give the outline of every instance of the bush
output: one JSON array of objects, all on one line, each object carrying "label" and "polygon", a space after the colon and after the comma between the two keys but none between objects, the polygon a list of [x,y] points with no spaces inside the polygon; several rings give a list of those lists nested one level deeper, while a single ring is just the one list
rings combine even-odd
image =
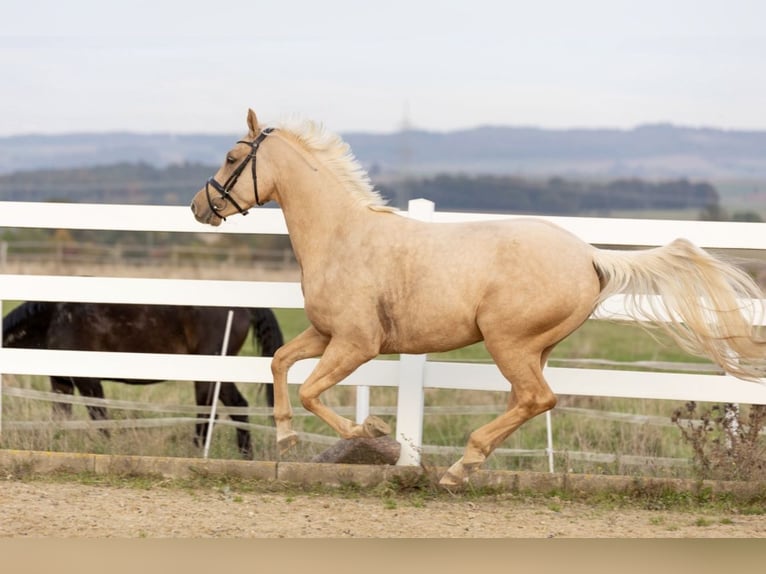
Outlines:
[{"label": "bush", "polygon": [[701,413],[697,421],[697,404],[689,401],[684,408],[675,409],[671,419],[679,428],[684,439],[693,449],[693,464],[700,479],[737,480],[744,481],[762,479],[766,470],[766,439],[761,434],[766,422],[766,405],[751,405],[747,411],[747,417],[737,404],[715,405]]}]

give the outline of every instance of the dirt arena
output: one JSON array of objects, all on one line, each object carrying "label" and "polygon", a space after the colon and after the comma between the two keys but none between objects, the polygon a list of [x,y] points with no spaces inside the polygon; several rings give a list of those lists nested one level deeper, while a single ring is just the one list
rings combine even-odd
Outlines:
[{"label": "dirt arena", "polygon": [[[620,497],[582,498],[529,493],[550,493],[563,486],[571,491],[608,492],[636,485],[629,478],[617,477],[562,476],[526,473],[477,473],[477,477],[500,487],[482,494],[468,492],[451,494],[392,488],[392,482],[411,480],[417,469],[355,465],[249,462],[0,451],[0,538],[173,538],[243,539],[248,538],[618,538],[766,538],[766,513],[737,512],[727,505],[667,506],[662,495],[650,501],[620,502]],[[679,494],[694,486],[676,481],[674,485],[643,484],[645,491],[673,488]],[[221,481],[220,477],[236,477],[235,481]],[[356,485],[344,489],[343,482]]]},{"label": "dirt arena", "polygon": [[766,538],[766,517],[690,511],[686,512],[624,508],[616,509],[554,499],[534,500],[513,495],[429,500],[415,500],[404,497],[380,497],[361,494],[346,495],[232,492],[225,489],[187,490],[160,486],[148,489],[55,482],[42,480],[24,481],[5,479],[0,486],[0,537],[113,538],[495,538]]}]

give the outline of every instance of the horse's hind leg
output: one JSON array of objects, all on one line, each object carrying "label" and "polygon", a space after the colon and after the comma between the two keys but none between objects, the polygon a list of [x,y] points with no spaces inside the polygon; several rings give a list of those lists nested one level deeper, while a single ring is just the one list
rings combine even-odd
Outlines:
[{"label": "horse's hind leg", "polygon": [[[226,382],[221,384],[220,395],[220,399],[225,406],[236,407],[249,407],[248,403],[234,383]],[[237,437],[237,443],[241,456],[245,459],[251,460],[253,456],[252,440],[250,431],[246,428],[237,427],[236,431]],[[229,416],[233,421],[246,424],[249,424],[249,417],[245,414],[233,414]]]},{"label": "horse's hind leg", "polygon": [[494,450],[523,423],[555,406],[556,398],[542,375],[542,366],[551,348],[542,353],[529,352],[520,356],[498,356],[488,345],[498,367],[502,373],[512,384],[508,410],[492,421],[476,430],[471,434],[462,458],[449,468],[439,483],[444,486],[459,486],[467,481],[471,473],[475,471]]},{"label": "horse's hind leg", "polygon": [[[76,387],[81,396],[102,399],[104,398],[103,387],[99,379],[54,376],[50,376],[51,386],[54,392],[63,394],[74,395],[74,390]],[[104,420],[108,418],[106,407],[102,406],[92,406],[90,405],[86,407],[91,420],[95,421]],[[68,403],[53,403],[54,414],[64,415],[68,417],[72,415],[72,405]],[[100,429],[104,435],[109,436],[109,429]]]},{"label": "horse's hind leg", "polygon": [[[232,382],[221,382],[219,398],[225,406],[238,407],[249,407],[248,402]],[[198,406],[212,406],[214,391],[214,383],[198,381],[195,384],[195,398]],[[253,458],[252,438],[250,431],[246,428],[236,428],[236,438],[239,451],[242,457],[249,460]],[[194,440],[195,446],[200,447],[204,445],[208,431],[209,421],[209,415],[201,413],[196,416],[201,421],[195,425],[195,435]],[[234,414],[230,416],[233,421],[248,424],[249,420],[248,415]]]},{"label": "horse's hind leg", "polygon": [[[73,383],[82,396],[91,398],[104,399],[105,397],[102,384],[100,380],[91,378],[72,378]],[[102,406],[89,406],[86,407],[91,419],[95,421],[108,419],[106,407]]]},{"label": "horse's hind leg", "polygon": [[[208,406],[212,406],[214,389],[214,383],[203,381],[195,381],[194,387],[195,389],[195,401],[198,407]],[[195,426],[195,430],[194,443],[196,447],[203,447],[208,430],[209,415],[205,413],[198,413],[196,418],[200,421]]]}]

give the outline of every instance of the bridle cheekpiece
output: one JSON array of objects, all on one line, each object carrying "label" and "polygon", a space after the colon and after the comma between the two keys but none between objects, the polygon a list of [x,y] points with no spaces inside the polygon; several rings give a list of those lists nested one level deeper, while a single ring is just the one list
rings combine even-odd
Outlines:
[{"label": "bridle cheekpiece", "polygon": [[256,171],[256,154],[260,145],[267,136],[273,132],[275,128],[265,128],[260,133],[253,141],[240,140],[236,143],[248,144],[251,148],[251,151],[235,169],[223,185],[215,180],[214,176],[209,178],[206,183],[205,189],[208,203],[212,213],[223,220],[226,219],[218,213],[226,206],[218,207],[216,206],[210,193],[210,187],[213,187],[219,194],[220,198],[226,202],[230,202],[238,211],[241,215],[247,215],[248,211],[240,206],[231,194],[231,191],[249,162],[252,174],[255,202],[259,207],[263,204],[259,198]]}]

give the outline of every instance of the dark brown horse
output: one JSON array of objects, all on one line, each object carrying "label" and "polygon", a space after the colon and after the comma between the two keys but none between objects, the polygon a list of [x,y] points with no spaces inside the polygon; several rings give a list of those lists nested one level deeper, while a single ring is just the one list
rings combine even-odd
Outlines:
[{"label": "dark brown horse", "polygon": [[[167,353],[217,355],[221,353],[228,312],[227,308],[175,306],[79,303],[25,302],[9,313],[3,320],[3,347],[148,353]],[[282,332],[271,309],[260,308],[248,309],[234,309],[227,354],[236,354],[242,348],[250,328],[263,356],[271,356],[283,343]],[[76,387],[82,396],[104,398],[101,380],[92,378],[51,376],[53,392],[72,395]],[[248,403],[232,382],[222,382],[220,390],[220,400],[226,406],[247,407]],[[195,388],[197,406],[212,405],[214,383],[197,380]],[[245,428],[237,428],[237,444],[243,457],[253,458],[251,433]],[[104,406],[87,406],[91,419],[102,420],[108,417]],[[207,433],[207,422],[196,424],[195,443],[201,446]],[[151,384],[161,382],[156,380],[110,379],[127,384]],[[71,404],[58,403],[54,406],[60,413],[71,414]],[[273,407],[273,386],[265,384],[268,406]],[[233,421],[248,423],[247,415],[232,415]],[[200,413],[199,418],[205,419],[206,415]]]}]

